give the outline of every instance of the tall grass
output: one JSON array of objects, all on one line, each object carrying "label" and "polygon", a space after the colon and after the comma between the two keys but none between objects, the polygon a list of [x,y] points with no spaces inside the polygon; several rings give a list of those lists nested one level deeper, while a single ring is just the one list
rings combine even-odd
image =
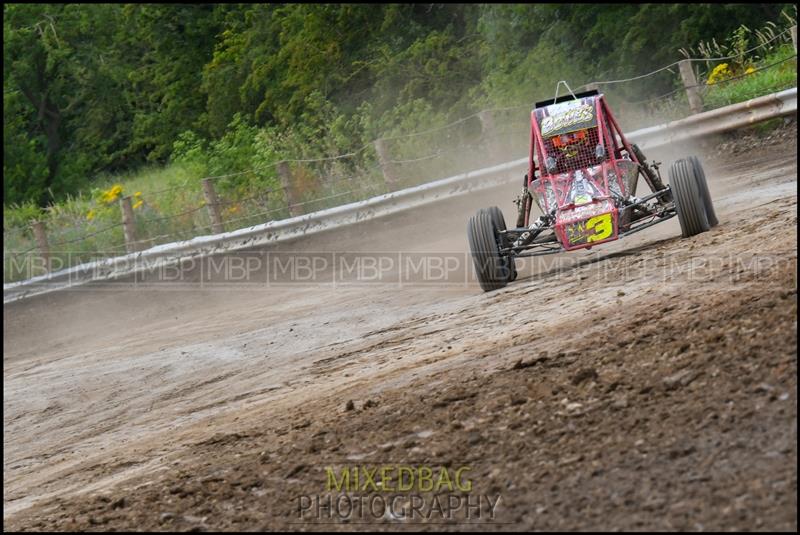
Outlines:
[{"label": "tall grass", "polygon": [[740,102],[793,87],[797,86],[797,58],[789,59],[795,54],[791,46],[784,46],[775,53],[769,55],[760,62],[764,66],[780,62],[772,67],[726,82],[725,81],[705,86],[703,93],[704,109],[709,110]]}]

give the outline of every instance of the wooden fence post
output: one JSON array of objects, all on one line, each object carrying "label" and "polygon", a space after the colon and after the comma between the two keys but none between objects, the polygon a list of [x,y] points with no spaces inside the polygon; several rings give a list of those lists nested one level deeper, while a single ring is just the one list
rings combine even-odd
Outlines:
[{"label": "wooden fence post", "polygon": [[277,163],[277,171],[279,175],[282,187],[284,191],[288,209],[291,217],[297,216],[302,214],[301,207],[296,203],[295,192],[292,183],[292,177],[290,169],[287,162],[283,161]]},{"label": "wooden fence post", "polygon": [[685,90],[686,90],[690,108],[693,114],[699,113],[703,111],[703,105],[694,71],[690,60],[680,60],[679,65],[680,73]]},{"label": "wooden fence post", "polygon": [[134,252],[139,248],[136,242],[135,219],[130,196],[124,196],[120,201],[122,212],[122,218],[123,228],[126,245],[126,249],[128,253]]},{"label": "wooden fence post", "polygon": [[44,223],[40,221],[34,221],[32,224],[33,231],[39,250],[41,259],[42,258],[45,270],[49,272],[51,267],[50,264],[50,253]]},{"label": "wooden fence post", "polygon": [[794,51],[797,53],[797,26],[795,25],[791,27],[790,31],[792,39]]},{"label": "wooden fence post", "polygon": [[206,204],[212,224],[212,231],[217,234],[225,232],[221,214],[219,201],[213,185],[212,179],[208,178],[202,179],[202,185]]},{"label": "wooden fence post", "polygon": [[388,149],[384,139],[379,139],[374,142],[375,148],[386,186],[391,192],[395,189],[399,181],[392,164]]}]

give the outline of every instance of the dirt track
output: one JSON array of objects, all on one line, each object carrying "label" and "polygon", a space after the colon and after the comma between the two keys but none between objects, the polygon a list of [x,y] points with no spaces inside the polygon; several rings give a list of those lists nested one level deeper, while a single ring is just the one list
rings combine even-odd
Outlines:
[{"label": "dirt track", "polygon": [[[456,268],[448,286],[416,279],[405,285],[390,282],[337,287],[303,284],[231,288],[90,286],[4,306],[4,517],[6,529],[243,529],[298,528],[296,497],[324,491],[326,466],[334,464],[470,465],[475,492],[502,497],[490,529],[797,529],[796,130],[786,130],[783,138],[733,156],[706,159],[711,190],[721,223],[716,229],[688,240],[680,239],[677,219],[592,252],[525,264],[520,280],[500,291],[485,295]],[[285,251],[465,251],[465,218],[479,206],[499,204],[510,220],[514,185],[469,199],[381,221],[379,230],[363,224],[338,235],[323,235],[284,246]],[[394,527],[403,522],[384,517],[377,526]],[[319,528],[353,528],[345,524],[324,524]]]}]

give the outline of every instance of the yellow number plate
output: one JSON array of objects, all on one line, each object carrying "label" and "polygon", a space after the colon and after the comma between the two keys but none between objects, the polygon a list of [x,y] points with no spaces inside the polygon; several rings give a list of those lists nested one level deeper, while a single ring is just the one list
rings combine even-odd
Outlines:
[{"label": "yellow number plate", "polygon": [[612,236],[613,232],[613,221],[611,213],[606,213],[566,226],[567,237],[571,245],[576,245],[584,243],[590,243],[604,240]]},{"label": "yellow number plate", "polygon": [[588,219],[586,225],[586,229],[594,229],[594,234],[587,237],[587,242],[601,241],[611,236],[613,231],[611,213],[607,213]]}]

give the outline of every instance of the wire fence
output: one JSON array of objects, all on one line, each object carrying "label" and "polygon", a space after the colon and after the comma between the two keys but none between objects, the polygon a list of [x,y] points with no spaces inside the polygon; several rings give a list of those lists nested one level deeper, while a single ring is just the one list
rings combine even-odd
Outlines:
[{"label": "wire fence", "polygon": [[[44,273],[54,265],[66,267],[101,257],[121,255],[158,245],[220,231],[229,231],[358,201],[439,178],[497,164],[527,153],[530,131],[530,103],[483,110],[445,124],[410,133],[386,136],[345,153],[317,158],[284,159],[237,172],[199,178],[190,177],[171,186],[122,198],[115,196],[103,208],[114,223],[102,225],[83,214],[52,214],[43,223],[47,233],[42,244],[31,226],[4,227],[4,281],[8,282]],[[699,82],[689,83],[673,69],[684,61],[694,64],[704,63],[710,72],[712,63],[738,58],[787,39],[788,29],[742,53],[716,58],[687,58],[641,75],[584,84],[578,88],[599,88],[605,94],[625,129],[637,128],[653,122],[653,112],[659,105],[660,119],[671,119],[691,113],[686,99],[689,91],[696,90],[701,98],[726,85],[796,61],[796,53],[711,84],[703,72]],[[615,88],[658,77],[670,77],[674,90],[642,99],[630,99],[631,90],[616,92]],[[179,211],[169,212],[163,206],[180,207]],[[126,201],[131,217],[124,217]],[[236,186],[242,181],[248,185],[244,188]]]}]

